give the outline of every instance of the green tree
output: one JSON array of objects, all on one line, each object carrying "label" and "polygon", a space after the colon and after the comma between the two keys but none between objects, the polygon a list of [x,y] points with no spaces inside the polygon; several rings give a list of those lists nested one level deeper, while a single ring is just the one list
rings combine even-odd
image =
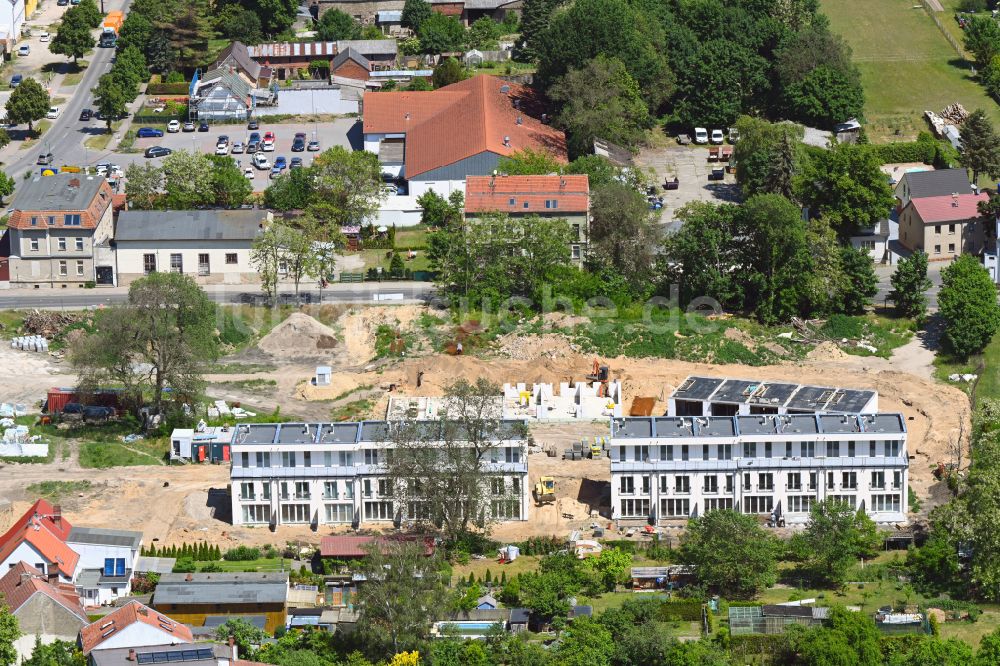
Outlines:
[{"label": "green tree", "polygon": [[1000,55],[1000,26],[992,19],[988,17],[974,16],[967,22],[964,32],[964,46],[974,57],[977,68],[981,70],[986,68],[994,56]]},{"label": "green tree", "polygon": [[542,175],[552,173],[559,173],[563,166],[553,158],[551,154],[542,150],[534,150],[530,148],[526,148],[499,159],[497,169],[500,173],[511,175]]},{"label": "green tree", "polygon": [[282,256],[281,233],[275,223],[266,227],[263,233],[259,233],[253,241],[250,253],[250,262],[259,275],[262,291],[271,301],[276,297],[280,266]]},{"label": "green tree", "polygon": [[864,107],[864,94],[856,68],[845,71],[826,65],[820,65],[801,80],[788,86],[784,92],[788,110],[791,116],[811,126],[832,130],[836,124],[860,116]]},{"label": "green tree", "polygon": [[881,167],[880,161],[871,146],[850,144],[837,144],[830,150],[817,153],[806,166],[797,180],[797,192],[799,200],[810,208],[810,213],[825,218],[842,238],[850,237],[860,228],[872,227],[886,217],[896,202]]},{"label": "green tree", "polygon": [[[201,373],[202,364],[216,357],[218,344],[215,328],[215,306],[191,277],[178,273],[151,273],[131,283],[127,300],[123,305],[104,309],[94,317],[94,332],[83,337],[72,347],[70,357],[81,378],[81,385],[94,387],[111,384],[125,387],[126,395],[140,396],[146,391],[152,395],[151,403],[162,415],[164,403],[164,388],[171,387],[173,399],[185,401],[199,394],[203,384]],[[137,367],[148,368],[140,373],[136,372]]]},{"label": "green tree", "polygon": [[[770,93],[767,61],[749,48],[718,38],[702,42],[692,56],[674,67],[678,77],[675,112],[681,123],[690,126],[725,127],[730,125],[747,109],[762,105]],[[705,81],[711,81],[711,85],[705,85]]]},{"label": "green tree", "polygon": [[368,645],[384,654],[391,650],[394,654],[418,646],[429,634],[432,615],[428,610],[442,607],[444,600],[444,582],[441,571],[441,564],[436,556],[426,556],[424,543],[398,540],[381,540],[373,543],[358,569],[366,578],[366,583],[359,589],[355,602],[360,615],[358,626]]},{"label": "green tree", "polygon": [[126,195],[129,208],[137,210],[153,210],[162,196],[163,180],[163,171],[160,167],[153,165],[145,165],[138,163],[131,163],[126,170],[126,176],[128,184]]},{"label": "green tree", "polygon": [[924,294],[932,285],[927,277],[928,257],[923,251],[917,251],[907,258],[901,259],[890,279],[892,289],[890,296],[899,312],[905,317],[920,318],[926,313],[926,298]]},{"label": "green tree", "polygon": [[549,97],[562,107],[556,118],[558,125],[567,131],[570,155],[585,155],[593,152],[594,138],[601,138],[629,147],[634,147],[642,141],[645,130],[651,126],[652,122],[638,84],[618,58],[599,56],[578,69],[571,69],[547,90]]},{"label": "green tree", "polygon": [[942,287],[938,298],[939,310],[944,322],[943,342],[946,349],[956,357],[964,359],[983,350],[1000,327],[1000,306],[997,301],[996,287],[987,270],[976,257],[963,254],[942,271]]},{"label": "green tree", "polygon": [[871,618],[861,613],[846,610],[838,606],[831,609],[829,618],[826,625],[795,633],[793,640],[794,647],[799,657],[798,663],[809,666],[882,666],[883,662],[880,649],[879,633]]},{"label": "green tree", "polygon": [[10,196],[14,192],[15,186],[15,182],[13,178],[5,173],[0,172],[0,200]]},{"label": "green tree", "polygon": [[464,45],[466,37],[464,26],[455,17],[433,12],[430,16],[423,19],[417,32],[423,52],[429,54],[438,54],[460,50]]},{"label": "green tree", "polygon": [[580,617],[575,619],[563,633],[557,651],[558,664],[569,666],[610,666],[612,657],[615,651],[615,646],[610,632],[595,619],[588,617]]},{"label": "green tree", "polygon": [[844,584],[849,569],[858,558],[874,554],[882,540],[874,523],[863,510],[856,510],[850,504],[834,500],[824,500],[812,505],[809,522],[804,532],[798,535],[796,546],[813,576],[838,586]]},{"label": "green tree", "polygon": [[987,92],[995,99],[1000,100],[1000,55],[994,55],[987,66],[980,73],[980,80]]},{"label": "green tree", "polygon": [[710,511],[703,516],[689,521],[688,530],[681,547],[681,557],[684,562],[695,566],[696,575],[700,583],[726,597],[738,599],[749,599],[754,597],[762,590],[774,584],[777,579],[777,545],[773,537],[763,530],[754,516],[740,514],[732,510]]},{"label": "green tree", "polygon": [[992,179],[1000,178],[1000,138],[988,117],[982,109],[976,109],[961,126],[960,133],[962,147],[960,153],[961,164],[973,172],[972,182],[977,182],[980,174],[985,173]]},{"label": "green tree", "polygon": [[585,561],[594,569],[605,591],[614,591],[616,586],[625,584],[630,578],[630,573],[633,561],[632,553],[616,548],[605,548],[597,558],[593,558]]},{"label": "green tree", "polygon": [[637,295],[647,290],[650,284],[654,254],[661,241],[660,227],[642,194],[631,187],[615,182],[592,192],[590,235],[590,245],[588,251],[588,262],[610,266],[620,275]]},{"label": "green tree", "polygon": [[842,37],[831,32],[828,25],[823,22],[818,21],[790,34],[775,52],[775,70],[783,87],[802,81],[812,72],[821,66],[848,73],[852,69],[851,50]]},{"label": "green tree", "polygon": [[938,595],[950,592],[956,584],[960,571],[956,545],[945,535],[934,529],[929,539],[920,547],[908,550],[906,564],[915,588],[928,595]]},{"label": "green tree", "polygon": [[711,203],[694,201],[678,210],[674,217],[683,223],[677,230],[669,234],[664,240],[663,253],[670,267],[667,272],[670,284],[678,284],[680,305],[685,306],[695,298],[705,296],[713,298],[726,308],[741,308],[743,304],[742,280],[730,269],[740,261],[739,244],[736,239],[736,207],[731,205],[716,205]]},{"label": "green tree", "polygon": [[936,636],[923,636],[908,650],[904,650],[890,658],[888,666],[922,666],[926,664],[934,664],[938,666],[966,666],[973,663],[973,651],[970,645],[958,639],[942,639]]},{"label": "green tree", "polygon": [[92,89],[95,106],[100,113],[106,124],[107,131],[111,133],[113,121],[126,115],[128,101],[126,93],[119,81],[110,72],[99,77],[97,88]]},{"label": "green tree", "polygon": [[403,90],[408,91],[428,91],[433,90],[433,84],[427,80],[427,78],[420,76],[415,76],[411,81]]},{"label": "green tree", "polygon": [[462,224],[462,210],[464,197],[461,191],[455,191],[446,199],[438,194],[433,190],[429,190],[417,198],[417,203],[421,210],[421,224],[436,229],[451,226],[456,226]]},{"label": "green tree", "polygon": [[224,156],[208,156],[212,165],[211,174],[211,187],[213,201],[215,205],[226,208],[237,208],[248,202],[253,192],[252,185],[239,168],[232,157]]},{"label": "green tree", "polygon": [[240,0],[241,5],[261,19],[264,34],[270,36],[276,36],[290,29],[294,23],[300,3],[296,0]]},{"label": "green tree", "polygon": [[241,659],[251,660],[256,654],[258,649],[267,642],[270,637],[267,633],[241,618],[234,618],[227,621],[217,628],[215,637],[217,641],[224,643],[232,636]]},{"label": "green tree", "polygon": [[324,41],[350,40],[357,39],[360,34],[360,26],[352,16],[336,8],[331,8],[322,14],[316,25],[317,40]]},{"label": "green tree", "polygon": [[74,63],[91,51],[94,45],[94,40],[90,32],[91,28],[87,23],[87,17],[79,11],[80,7],[73,7],[65,13],[55,35],[49,44],[49,50],[53,53],[73,58]]},{"label": "green tree", "polygon": [[313,196],[313,188],[312,167],[291,169],[286,173],[274,179],[264,192],[264,207],[282,211],[301,210],[307,207]]},{"label": "green tree", "polygon": [[0,663],[7,664],[13,664],[17,663],[18,657],[17,651],[14,645],[15,641],[22,635],[19,626],[17,617],[12,614],[7,606],[0,606]]},{"label": "green tree", "polygon": [[87,26],[91,29],[95,29],[99,27],[104,20],[104,16],[98,6],[96,0],[80,0],[79,4],[71,10],[78,12],[83,18]]},{"label": "green tree", "polygon": [[805,132],[801,126],[790,123],[770,123],[764,120],[743,115],[734,123],[741,139],[735,145],[733,159],[736,164],[736,175],[744,195],[748,198],[756,194],[779,194],[792,200],[794,176],[800,171],[801,155],[801,142]]},{"label": "green tree", "polygon": [[178,56],[174,47],[164,30],[157,29],[152,32],[144,50],[150,70],[166,75],[174,69]]},{"label": "green tree", "polygon": [[839,295],[839,311],[848,314],[860,314],[871,303],[871,299],[878,293],[878,279],[875,273],[873,260],[869,252],[848,246],[843,246],[840,252],[840,265],[844,279]]},{"label": "green tree", "polygon": [[466,78],[466,70],[456,58],[450,57],[441,61],[433,70],[432,80],[434,88],[439,88],[459,82]]},{"label": "green tree", "polygon": [[412,29],[415,33],[419,33],[420,28],[424,21],[432,15],[433,11],[430,4],[424,0],[405,0],[401,21],[402,26]]},{"label": "green tree", "polygon": [[21,661],[21,666],[85,666],[87,661],[83,654],[73,642],[57,640],[49,644],[42,644],[40,637],[36,635],[35,644],[30,657]]},{"label": "green tree", "polygon": [[522,15],[519,38],[515,46],[514,56],[521,62],[535,62],[539,56],[539,50],[537,46],[548,28],[552,15],[556,8],[564,4],[564,0],[525,0]]},{"label": "green tree", "polygon": [[381,176],[381,166],[376,155],[366,151],[352,151],[341,146],[336,146],[318,155],[311,166],[313,181],[313,191],[307,211],[330,229],[339,231],[340,227],[351,224],[363,224],[376,212],[386,197]]},{"label": "green tree", "polygon": [[146,53],[146,48],[154,32],[154,27],[151,21],[143,14],[133,9],[126,16],[120,31],[116,46],[119,51],[123,51],[129,47],[134,47]]},{"label": "green tree", "polygon": [[483,16],[471,24],[468,35],[468,39],[470,48],[482,50],[496,50],[498,47],[498,40],[505,32],[503,24],[497,22],[487,16]]},{"label": "green tree", "polygon": [[215,27],[226,39],[238,40],[246,44],[251,45],[259,43],[263,37],[263,28],[260,16],[241,6],[233,4],[222,8],[215,20]]},{"label": "green tree", "polygon": [[403,279],[405,272],[405,265],[398,251],[394,251],[392,256],[389,269],[389,275],[391,279]]},{"label": "green tree", "polygon": [[45,117],[50,107],[50,100],[49,95],[43,87],[33,78],[24,79],[11,93],[5,105],[7,121],[15,125],[27,122],[29,132],[33,131],[33,123]]},{"label": "green tree", "polygon": [[976,653],[975,660],[972,662],[973,666],[993,666],[1000,663],[1000,629],[997,629],[983,637]]},{"label": "green tree", "polygon": [[112,69],[121,72],[121,75],[127,76],[137,86],[149,79],[149,71],[146,63],[146,59],[141,49],[134,46],[130,46],[119,51],[116,57],[114,65]]},{"label": "green tree", "polygon": [[213,164],[207,155],[179,149],[163,159],[162,168],[164,174],[165,206],[169,209],[190,209],[200,205],[208,205],[213,202],[212,178]]}]

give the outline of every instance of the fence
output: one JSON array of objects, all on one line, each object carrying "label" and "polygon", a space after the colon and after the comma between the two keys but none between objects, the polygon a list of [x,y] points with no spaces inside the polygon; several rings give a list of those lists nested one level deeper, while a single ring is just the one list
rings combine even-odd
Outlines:
[{"label": "fence", "polygon": [[920,0],[924,9],[950,44],[954,49],[960,58],[966,59],[966,55],[963,48],[958,42],[944,26],[941,22],[928,0]]}]

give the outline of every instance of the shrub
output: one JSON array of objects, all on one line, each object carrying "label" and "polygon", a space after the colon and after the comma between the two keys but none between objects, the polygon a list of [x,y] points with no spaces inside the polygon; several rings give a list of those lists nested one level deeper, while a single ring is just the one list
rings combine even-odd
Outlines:
[{"label": "shrub", "polygon": [[176,561],[172,571],[174,573],[193,573],[197,570],[194,561],[189,558],[181,558]]},{"label": "shrub", "polygon": [[190,87],[188,83],[182,80],[181,82],[149,84],[147,87],[147,95],[187,95],[190,91]]},{"label": "shrub", "polygon": [[229,550],[223,555],[223,559],[227,561],[251,561],[260,559],[260,552],[258,548],[256,548],[245,546],[239,546]]}]

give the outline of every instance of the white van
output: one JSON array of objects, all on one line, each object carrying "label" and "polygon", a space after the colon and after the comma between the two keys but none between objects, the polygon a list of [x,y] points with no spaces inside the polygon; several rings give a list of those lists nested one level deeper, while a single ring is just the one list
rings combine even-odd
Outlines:
[{"label": "white van", "polygon": [[709,136],[706,128],[700,127],[696,127],[694,130],[694,139],[695,143],[700,144],[706,144],[709,140]]}]

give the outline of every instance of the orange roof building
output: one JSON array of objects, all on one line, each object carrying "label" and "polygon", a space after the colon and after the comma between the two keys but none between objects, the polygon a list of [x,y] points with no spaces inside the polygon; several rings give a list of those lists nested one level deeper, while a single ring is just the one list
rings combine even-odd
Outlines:
[{"label": "orange roof building", "polygon": [[0,572],[22,561],[32,564],[40,573],[48,575],[50,581],[73,582],[79,557],[65,542],[72,527],[66,519],[62,517],[60,510],[41,498],[0,538]]},{"label": "orange roof building", "polygon": [[452,189],[461,189],[461,182],[469,175],[489,175],[496,169],[500,158],[525,149],[549,153],[557,162],[568,162],[564,133],[540,121],[537,98],[529,88],[484,74],[432,91],[379,92],[366,95],[363,108],[365,149],[378,154],[385,173],[410,181],[410,195],[418,195],[432,188],[444,196]]},{"label": "orange roof building", "polygon": [[78,633],[89,621],[74,586],[68,583],[51,583],[43,573],[25,562],[17,562],[0,579],[0,593],[4,603],[18,620],[18,625],[22,635],[14,644],[21,659],[29,657],[34,647],[36,634],[68,641],[75,641]]},{"label": "orange roof building", "polygon": [[82,628],[79,635],[79,643],[82,651],[87,654],[96,649],[106,649],[190,643],[194,640],[190,628],[137,601],[131,602],[98,620]]}]

